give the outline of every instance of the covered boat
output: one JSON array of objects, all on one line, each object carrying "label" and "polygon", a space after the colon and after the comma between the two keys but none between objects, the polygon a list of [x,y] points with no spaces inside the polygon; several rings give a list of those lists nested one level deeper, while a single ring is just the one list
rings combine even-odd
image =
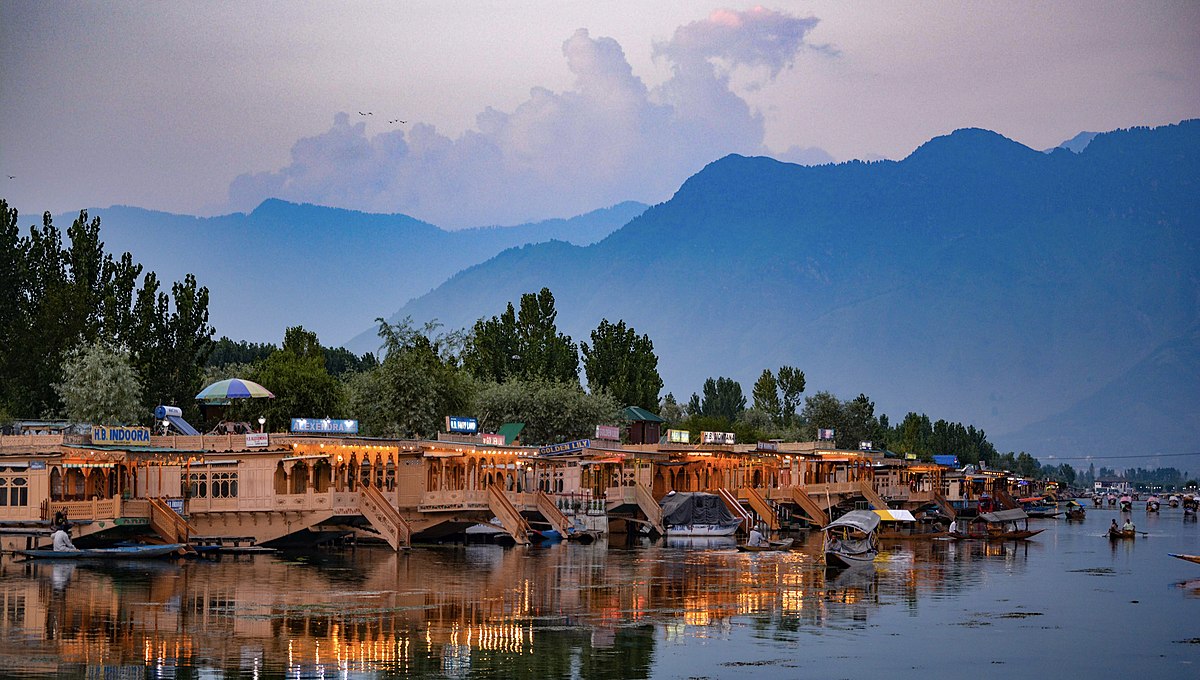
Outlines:
[{"label": "covered boat", "polygon": [[1040,533],[1042,529],[1031,530],[1028,526],[1029,515],[1020,509],[1007,509],[994,512],[981,514],[972,520],[968,526],[966,534],[959,534],[959,538],[970,538],[992,540],[1024,540]]},{"label": "covered boat", "polygon": [[852,510],[823,528],[824,540],[823,550],[827,566],[844,567],[873,562],[878,553],[877,530],[881,521],[879,514],[868,510]]},{"label": "covered boat", "polygon": [[1200,507],[1200,503],[1195,496],[1188,494],[1183,497],[1182,502],[1185,517],[1190,516],[1194,516]]},{"label": "covered boat", "polygon": [[663,524],[667,536],[691,536],[695,537],[718,536],[732,536],[741,525],[741,520],[734,517],[719,495],[701,492],[672,492],[662,499],[660,503],[663,511]]},{"label": "covered boat", "polygon": [[1177,494],[1172,494],[1169,496],[1168,503],[1169,507],[1174,508],[1178,507],[1180,503],[1180,496]]},{"label": "covered boat", "polygon": [[1124,495],[1120,497],[1119,503],[1120,503],[1120,511],[1128,511],[1132,509],[1132,505],[1133,499],[1128,495]]},{"label": "covered boat", "polygon": [[928,540],[949,536],[949,532],[944,529],[944,525],[937,523],[921,524],[910,511],[898,509],[873,510],[880,517],[881,523],[878,533],[879,540]]},{"label": "covered boat", "polygon": [[1159,512],[1160,508],[1160,501],[1156,495],[1152,495],[1148,497],[1146,506],[1146,510],[1148,513],[1153,512]]},{"label": "covered boat", "polygon": [[1076,501],[1072,500],[1066,503],[1066,516],[1068,521],[1083,521],[1085,518],[1085,511],[1084,506]]}]

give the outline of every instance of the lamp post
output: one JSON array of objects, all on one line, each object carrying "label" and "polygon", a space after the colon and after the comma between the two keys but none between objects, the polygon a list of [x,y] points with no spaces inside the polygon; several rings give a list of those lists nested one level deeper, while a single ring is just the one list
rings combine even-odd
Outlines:
[{"label": "lamp post", "polygon": [[260,425],[260,433],[264,432],[265,430],[265,423],[266,421],[265,416],[259,416],[258,421]]}]

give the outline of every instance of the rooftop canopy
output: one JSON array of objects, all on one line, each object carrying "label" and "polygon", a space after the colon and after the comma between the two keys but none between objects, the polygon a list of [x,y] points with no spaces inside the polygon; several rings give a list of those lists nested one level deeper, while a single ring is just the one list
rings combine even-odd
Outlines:
[{"label": "rooftop canopy", "polygon": [[629,421],[644,421],[661,423],[666,422],[664,419],[644,409],[636,406],[629,406],[622,410],[622,418]]}]

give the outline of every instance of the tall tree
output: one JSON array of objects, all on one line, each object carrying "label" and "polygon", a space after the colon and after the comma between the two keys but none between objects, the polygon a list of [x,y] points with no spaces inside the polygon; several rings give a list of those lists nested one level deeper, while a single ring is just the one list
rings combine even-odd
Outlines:
[{"label": "tall tree", "polygon": [[504,314],[487,320],[479,319],[466,339],[463,354],[463,364],[472,374],[481,379],[501,382],[517,377],[528,379],[541,379],[578,384],[579,359],[577,346],[569,336],[558,332],[556,325],[557,312],[553,295],[547,287],[536,293],[527,293],[521,296],[519,311],[510,302]]},{"label": "tall tree", "polygon": [[54,386],[62,399],[67,417],[73,422],[97,424],[129,424],[144,420],[145,414],[141,402],[141,384],[126,352],[116,349],[102,342],[75,348],[69,352],[63,365],[63,381]]},{"label": "tall tree", "polygon": [[783,426],[790,426],[795,423],[797,415],[796,410],[801,405],[801,394],[805,391],[806,381],[804,372],[787,365],[780,367],[777,373],[777,381],[781,395],[780,403],[782,423]]},{"label": "tall tree", "polygon": [[820,391],[806,398],[801,414],[806,428],[806,436],[815,440],[820,429],[833,429],[835,438],[839,436],[843,428],[844,415],[842,402],[829,391]]},{"label": "tall tree", "polygon": [[295,417],[322,418],[327,417],[336,418],[345,417],[345,403],[342,385],[326,371],[323,352],[316,334],[298,326],[287,328],[281,348],[253,367],[248,377],[274,393],[275,399],[255,399],[239,405],[236,412],[242,417],[253,418],[255,413],[265,416],[270,427],[280,427]]},{"label": "tall tree", "polygon": [[759,378],[755,383],[752,389],[753,408],[769,416],[774,422],[782,424],[784,414],[782,405],[779,395],[779,385],[773,373],[768,369],[764,369]]},{"label": "tall tree", "polygon": [[657,370],[658,359],[653,350],[653,344],[647,335],[638,336],[633,328],[627,327],[623,319],[614,325],[603,319],[591,335],[592,344],[581,343],[580,347],[584,357],[584,366],[589,388],[593,393],[603,391],[611,394],[619,404],[638,406],[654,412],[658,409],[658,395],[664,384]]},{"label": "tall tree", "polygon": [[741,384],[731,378],[719,377],[715,380],[711,377],[705,380],[703,387],[703,397],[700,410],[702,415],[710,417],[718,417],[726,419],[731,423],[736,420],[741,413],[746,407],[746,399],[742,392]]}]

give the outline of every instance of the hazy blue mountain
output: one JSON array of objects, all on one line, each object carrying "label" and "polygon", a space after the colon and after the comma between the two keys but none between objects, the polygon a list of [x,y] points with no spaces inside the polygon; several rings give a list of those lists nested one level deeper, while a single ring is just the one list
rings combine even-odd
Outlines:
[{"label": "hazy blue mountain", "polygon": [[[168,285],[191,271],[210,291],[210,319],[219,334],[241,340],[281,342],[285,327],[300,324],[316,332],[324,343],[337,346],[410,299],[426,292],[461,269],[483,261],[512,246],[558,239],[584,245],[596,242],[645,210],[646,206],[631,201],[569,219],[559,219],[508,227],[488,227],[447,231],[404,215],[385,215],[267,200],[252,212],[201,218],[120,206],[88,211],[102,220],[101,234],[110,253],[127,251]],[[61,215],[55,221],[64,230],[76,215]]]},{"label": "hazy blue mountain", "polygon": [[1046,149],[1047,154],[1056,149],[1066,149],[1078,153],[1082,152],[1099,133],[1098,132],[1082,131],[1070,139],[1063,142],[1053,149]]},{"label": "hazy blue mountain", "polygon": [[[1192,447],[1200,430],[1200,401],[1168,392],[1182,385],[1200,385],[1194,343],[1184,342],[1200,320],[1200,120],[1099,134],[1079,154],[1063,149],[1044,154],[988,131],[967,128],[929,141],[904,160],[803,167],[761,158],[725,157],[690,178],[669,202],[653,207],[602,241],[586,248],[559,242],[510,249],[403,306],[392,318],[437,319],[453,329],[497,313],[522,293],[549,286],[557,298],[560,327],[580,341],[604,318],[625,320],[654,341],[667,389],[683,402],[709,376],[733,376],[747,392],[762,369],[788,363],[807,371],[809,391],[829,389],[846,399],[864,391],[895,420],[909,410],[983,427],[1003,449],[1007,439],[1077,453],[1082,446],[1105,453]],[[1154,433],[1133,437],[1134,428],[1108,427],[1133,413],[1174,414]],[[1144,364],[1168,347],[1178,348],[1177,379],[1168,385]],[[1071,439],[1048,439],[1039,433],[1060,431]]]}]

